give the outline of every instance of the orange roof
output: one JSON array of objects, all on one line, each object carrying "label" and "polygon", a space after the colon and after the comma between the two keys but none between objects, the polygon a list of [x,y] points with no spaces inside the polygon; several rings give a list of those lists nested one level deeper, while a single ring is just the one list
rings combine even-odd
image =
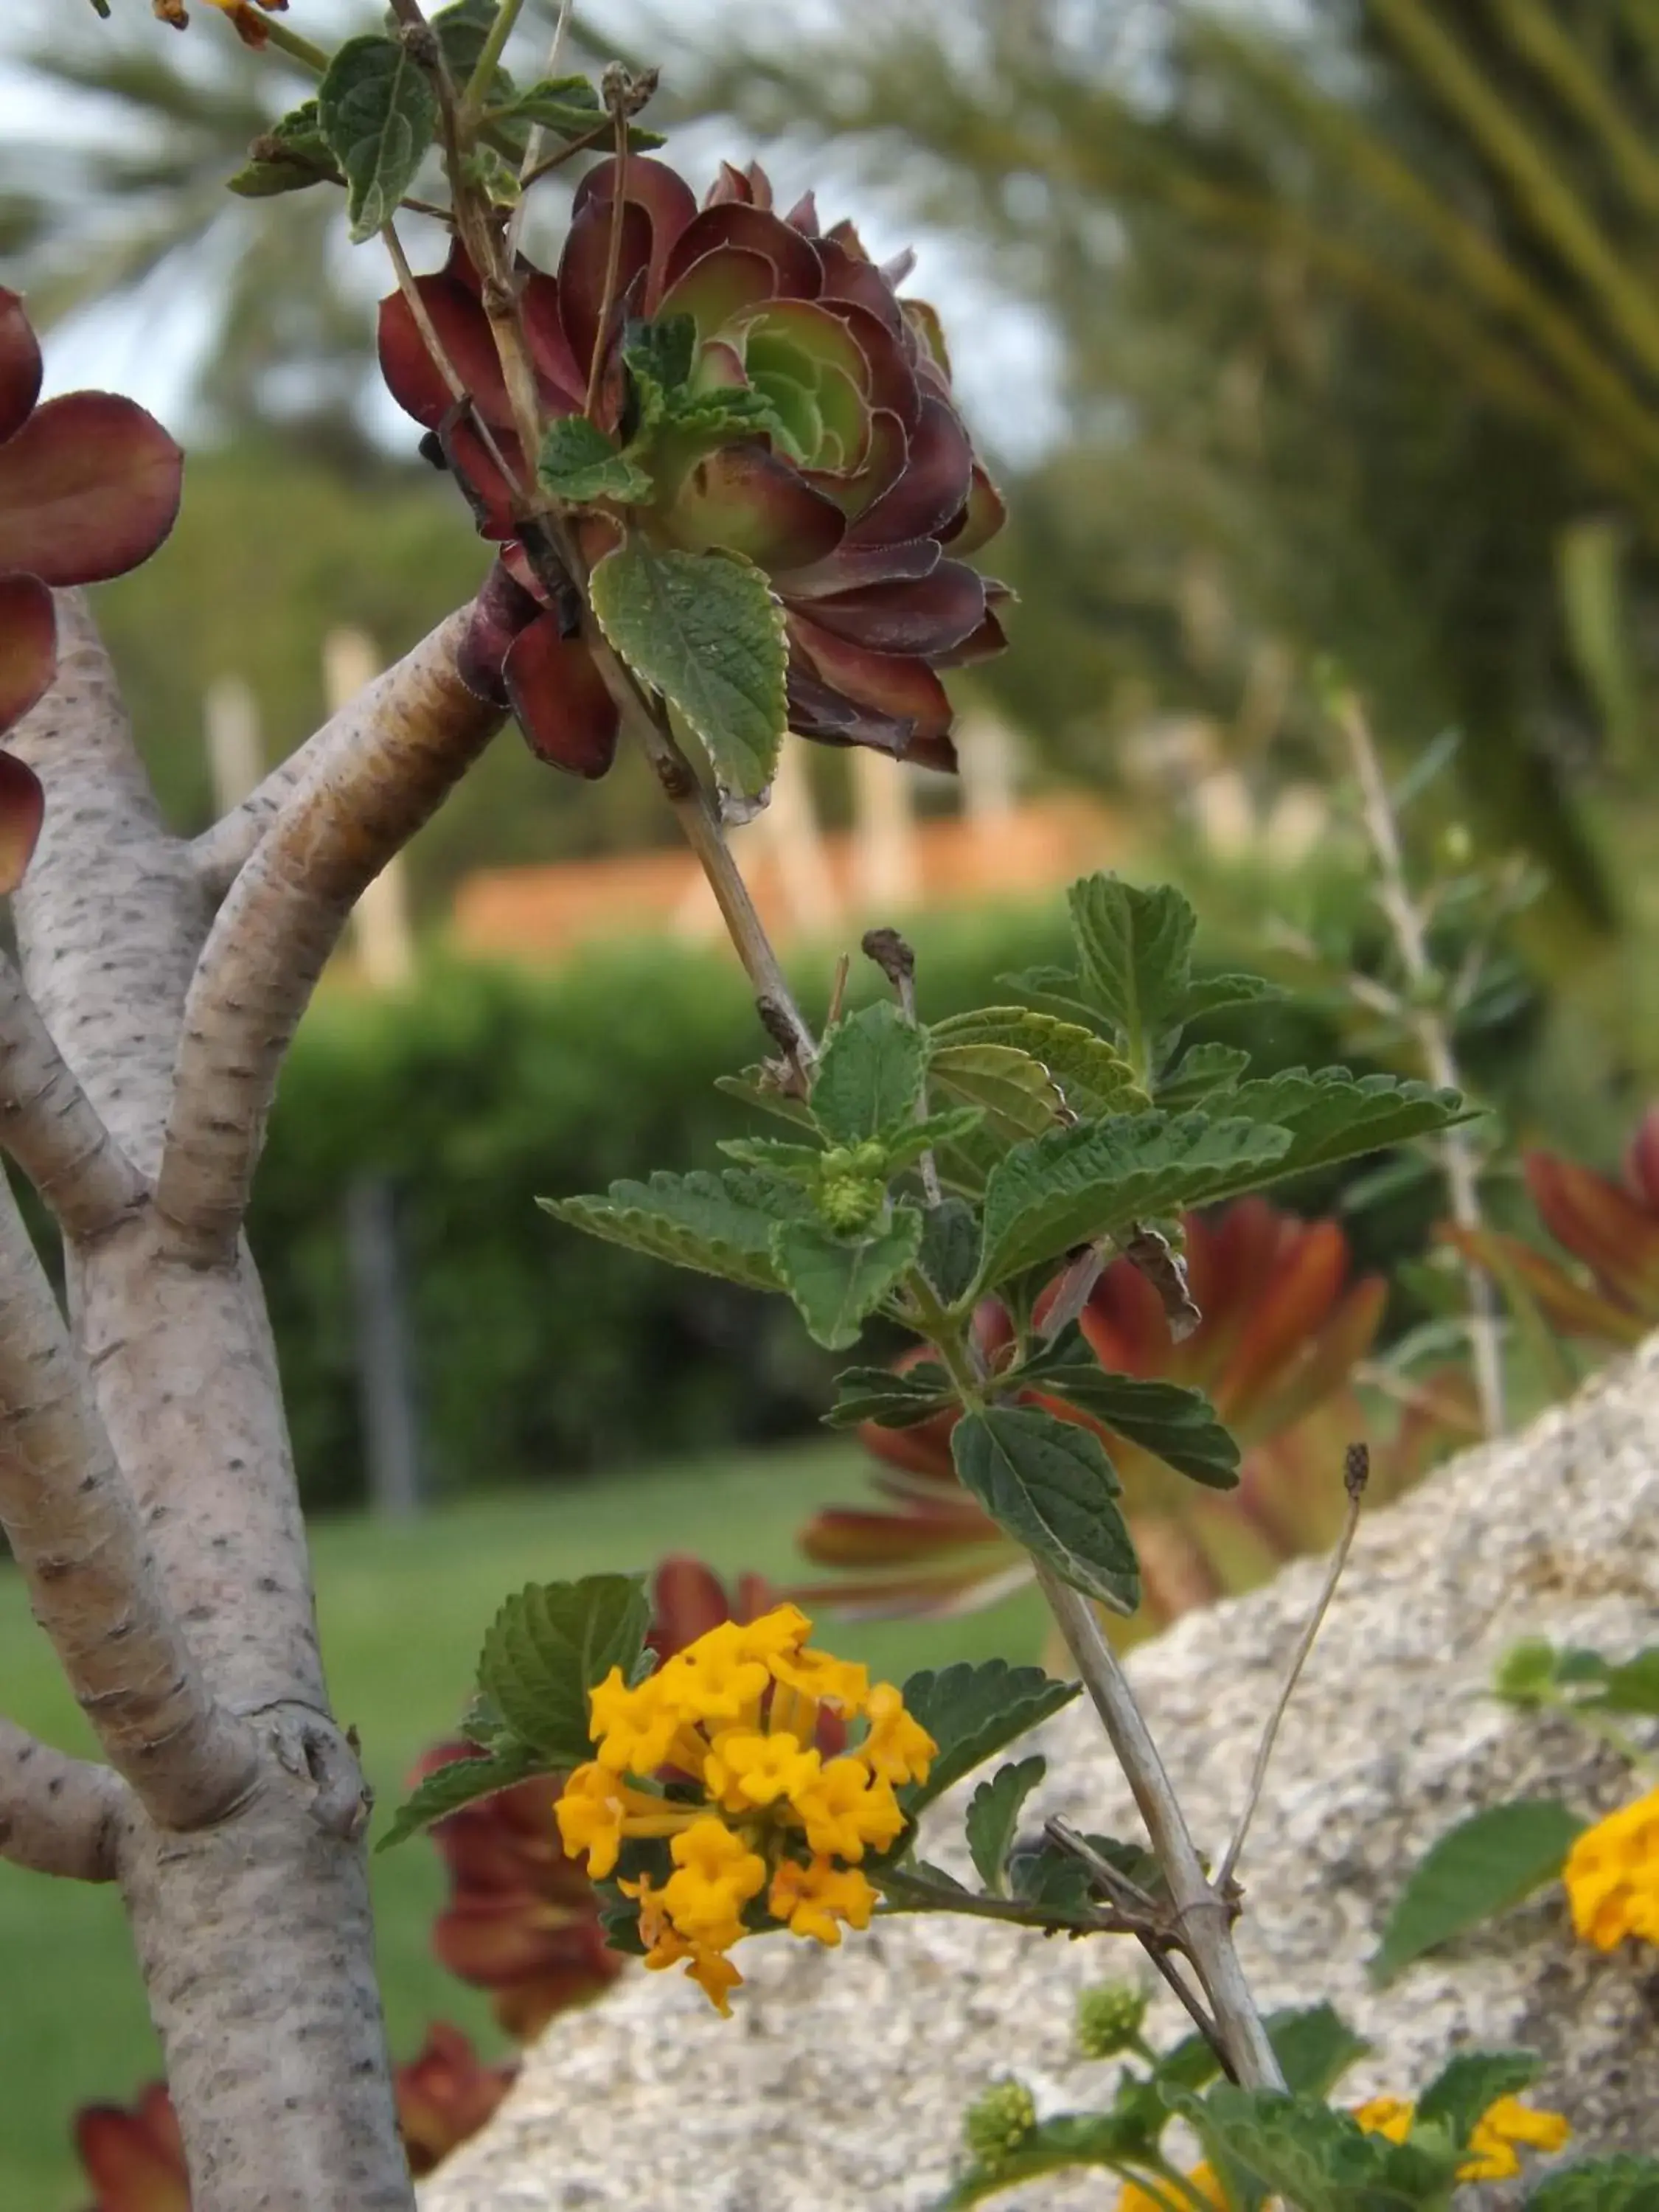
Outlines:
[{"label": "orange roof", "polygon": [[[1030,804],[996,816],[917,819],[886,859],[889,884],[872,879],[878,860],[869,843],[842,832],[820,839],[827,890],[839,916],[819,915],[818,922],[880,920],[889,912],[1055,892],[1078,873],[1112,863],[1128,842],[1122,823],[1091,800],[1069,793],[1064,799]],[[594,936],[661,933],[700,939],[719,933],[714,904],[690,851],[676,848],[541,866],[478,871],[458,885],[453,912],[453,939],[468,954],[546,958]],[[739,862],[768,933],[782,942],[811,927],[812,918],[790,894],[777,846],[759,823],[738,836]]]}]

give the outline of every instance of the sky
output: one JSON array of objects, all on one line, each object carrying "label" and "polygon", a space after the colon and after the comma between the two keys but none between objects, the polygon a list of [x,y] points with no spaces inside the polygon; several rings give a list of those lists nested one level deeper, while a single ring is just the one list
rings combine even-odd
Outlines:
[{"label": "sky", "polygon": [[[1056,440],[1061,427],[1056,349],[1041,316],[994,287],[963,245],[907,222],[874,191],[860,194],[856,185],[836,198],[836,211],[852,215],[872,252],[882,257],[908,244],[917,250],[917,270],[908,289],[936,302],[950,331],[972,330],[973,343],[955,348],[962,401],[969,416],[996,422],[998,447],[1010,461],[1032,460]],[[173,284],[166,293],[98,312],[52,331],[46,343],[47,390],[61,391],[91,383],[126,392],[184,432],[186,393],[208,331],[202,293]],[[87,0],[0,0],[0,135],[52,147],[106,126],[106,108],[52,92],[48,104],[17,57],[54,21],[82,48],[104,33]],[[700,13],[777,21],[780,0],[675,0],[674,20],[682,32]],[[585,13],[622,39],[637,39],[650,9],[640,0],[601,0]],[[340,0],[293,0],[292,21],[327,41],[327,31],[352,11]],[[110,0],[134,35],[152,35],[164,50],[179,35],[149,21],[149,0]],[[363,261],[365,332],[385,278],[377,246],[356,250]],[[683,155],[694,177],[727,149],[699,131]],[[202,20],[185,35],[198,53],[228,34],[220,23]],[[787,0],[792,22],[830,15],[828,0]],[[407,427],[388,400],[373,426],[402,443]],[[550,0],[533,0],[530,14],[550,18]],[[781,191],[790,184],[787,158],[775,163]],[[1010,389],[1022,394],[1017,411],[1006,405]]]}]

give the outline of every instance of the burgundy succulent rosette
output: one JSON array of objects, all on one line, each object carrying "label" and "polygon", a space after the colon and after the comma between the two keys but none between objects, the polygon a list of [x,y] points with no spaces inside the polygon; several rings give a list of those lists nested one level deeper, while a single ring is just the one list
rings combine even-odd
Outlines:
[{"label": "burgundy succulent rosette", "polygon": [[[897,295],[909,259],[878,266],[848,223],[822,232],[811,194],[781,216],[763,172],[726,167],[701,210],[684,179],[660,161],[605,161],[582,179],[556,276],[521,265],[521,314],[545,420],[583,415],[592,384],[594,423],[620,443],[639,434],[639,395],[624,358],[629,334],[684,319],[692,337],[687,393],[708,403],[708,429],[682,415],[650,447],[652,496],[629,509],[634,526],[657,549],[744,555],[764,572],[787,616],[789,726],[804,736],[951,769],[951,710],[939,672],[995,654],[1005,642],[997,610],[1008,593],[966,562],[1000,526],[1004,510],[953,404],[946,352],[933,309]],[[471,401],[459,410],[406,300],[394,293],[380,308],[380,361],[392,394],[441,444],[501,559],[482,594],[464,665],[470,679],[512,706],[538,754],[580,775],[603,775],[615,754],[617,712],[574,628],[571,606],[551,604],[518,545],[512,491],[489,447],[522,479],[526,470],[473,266],[458,244],[443,270],[415,280],[423,311]],[[580,515],[580,540],[590,561],[617,542],[621,521],[599,501]],[[718,395],[749,392],[764,403],[768,428],[736,433]],[[611,309],[605,308],[614,229],[618,261]]]}]

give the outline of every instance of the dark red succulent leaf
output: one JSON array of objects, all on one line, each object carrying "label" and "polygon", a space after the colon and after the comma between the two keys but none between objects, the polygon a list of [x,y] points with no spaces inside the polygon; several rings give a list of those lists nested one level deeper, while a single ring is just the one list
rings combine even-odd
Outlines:
[{"label": "dark red succulent leaf", "polygon": [[22,426],[38,403],[44,366],[39,343],[18,294],[0,287],[0,442],[11,438]]},{"label": "dark red succulent leaf", "polygon": [[21,575],[0,576],[0,735],[23,717],[51,686],[56,670],[56,621],[50,590],[37,577]]},{"label": "dark red succulent leaf", "polygon": [[104,2104],[83,2108],[76,2115],[72,2130],[80,2162],[96,2195],[88,2212],[190,2212],[189,2181],[181,2136],[166,2086],[157,2082],[141,2091],[131,2110]]},{"label": "dark red succulent leaf", "polygon": [[614,761],[619,727],[619,712],[586,646],[580,639],[562,637],[556,615],[543,612],[515,637],[501,665],[507,698],[532,750],[541,758],[566,771],[592,781],[605,776]]},{"label": "dark red succulent leaf", "polygon": [[399,2126],[412,2175],[418,2179],[432,2172],[451,2152],[478,2133],[493,2116],[517,2075],[514,2063],[485,2065],[461,2030],[439,2021],[429,2027],[425,2044],[416,2057],[394,2069],[393,2086]]},{"label": "dark red succulent leaf", "polygon": [[[600,162],[581,179],[556,276],[520,266],[522,311],[547,418],[582,411],[592,383],[599,426],[614,432],[623,420],[623,333],[629,320],[686,314],[695,325],[694,392],[754,386],[790,426],[788,434],[670,430],[655,450],[656,497],[631,515],[647,542],[686,550],[732,549],[760,564],[788,614],[790,726],[819,742],[868,746],[939,769],[954,768],[951,708],[936,671],[988,658],[1005,644],[998,609],[1009,595],[961,563],[1000,526],[1002,504],[973,450],[951,396],[948,360],[933,309],[897,295],[909,258],[878,267],[848,223],[823,232],[810,193],[781,217],[763,171],[725,166],[700,210],[685,183],[662,161]],[[509,541],[514,526],[511,490],[472,428],[453,428],[453,398],[404,299],[394,294],[380,311],[381,365],[394,398],[429,431],[451,420],[445,449],[485,535]],[[457,244],[443,270],[416,281],[422,307],[514,470],[521,466],[476,272]],[[585,737],[572,726],[583,704],[537,708],[530,694],[567,665],[540,637],[520,649],[522,708],[542,729],[537,749],[582,774],[602,774],[612,751],[608,706],[587,686],[582,699],[605,721]]]},{"label": "dark red succulent leaf", "polygon": [[114,394],[82,391],[39,405],[0,449],[0,573],[23,571],[58,586],[98,581],[125,573],[149,556],[167,537],[178,514],[183,454],[157,422],[135,403]]}]

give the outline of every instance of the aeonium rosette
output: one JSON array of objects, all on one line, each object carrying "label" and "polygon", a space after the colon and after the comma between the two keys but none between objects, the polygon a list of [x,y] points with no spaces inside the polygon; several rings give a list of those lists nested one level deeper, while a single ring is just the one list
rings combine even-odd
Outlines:
[{"label": "aeonium rosette", "polygon": [[[599,165],[582,179],[556,276],[520,264],[518,307],[547,433],[537,459],[541,487],[574,513],[577,543],[590,565],[627,539],[658,556],[667,590],[686,557],[722,553],[765,578],[787,638],[787,688],[778,719],[802,735],[950,768],[951,712],[939,672],[996,653],[1005,643],[996,609],[1007,594],[965,562],[1000,526],[1003,507],[956,410],[944,342],[933,309],[896,294],[909,260],[878,266],[848,223],[822,231],[811,195],[780,216],[763,172],[726,167],[700,211],[687,184],[662,161],[640,158]],[[392,395],[434,436],[471,501],[482,535],[503,544],[502,562],[482,595],[467,656],[468,678],[511,705],[542,757],[585,775],[603,775],[614,757],[617,712],[575,629],[572,605],[553,605],[517,541],[525,520],[499,460],[523,483],[527,471],[476,272],[459,244],[443,270],[416,280],[422,313],[470,398],[459,408],[407,301],[393,294],[380,310],[380,360]],[[763,758],[746,784],[711,742],[722,784],[757,794],[770,772]],[[617,643],[597,583],[594,605]]]}]

